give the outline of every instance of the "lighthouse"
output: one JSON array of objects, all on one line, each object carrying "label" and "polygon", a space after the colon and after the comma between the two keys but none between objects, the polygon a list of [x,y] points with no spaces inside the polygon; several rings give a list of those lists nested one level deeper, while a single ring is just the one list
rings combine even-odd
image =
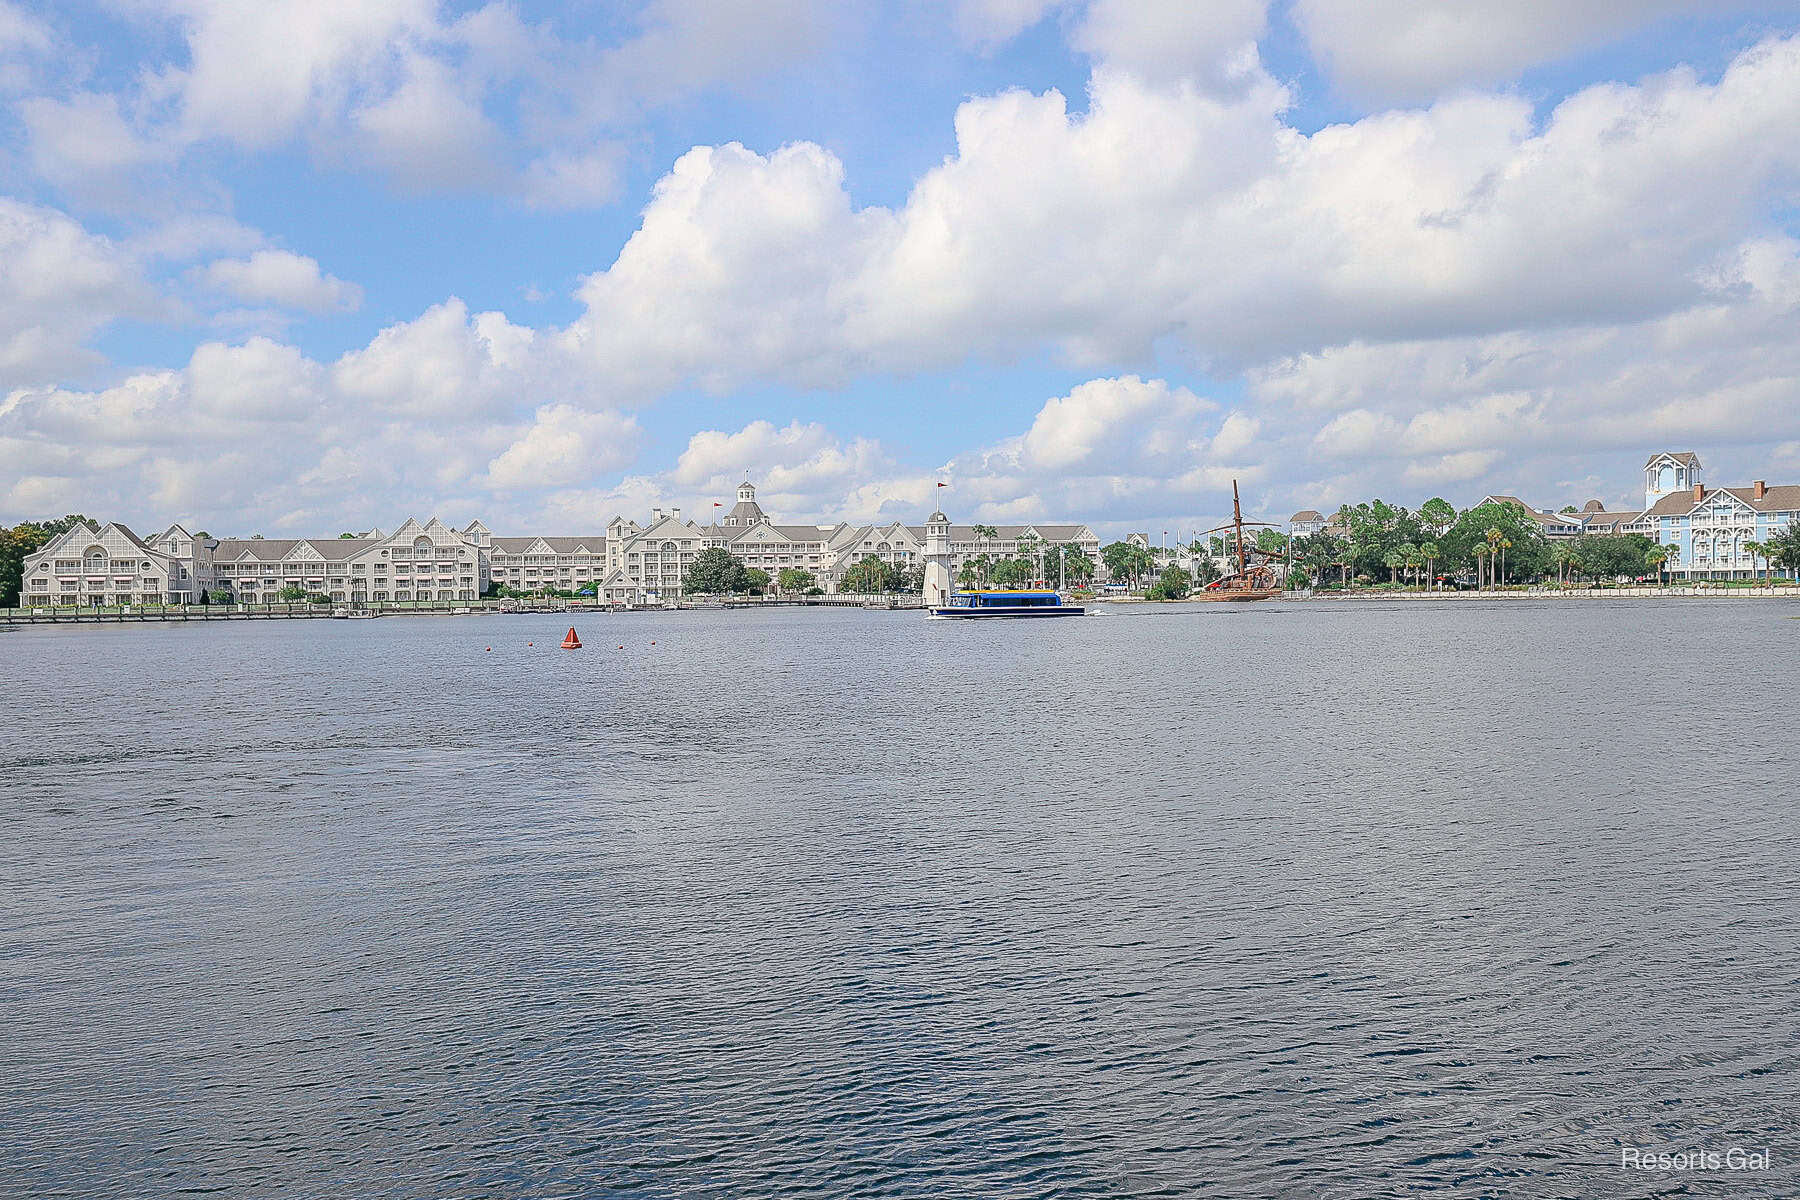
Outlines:
[{"label": "lighthouse", "polygon": [[953,575],[953,558],[951,546],[951,529],[948,517],[941,510],[933,512],[927,521],[923,556],[924,564],[923,597],[928,608],[948,604],[951,595]]}]

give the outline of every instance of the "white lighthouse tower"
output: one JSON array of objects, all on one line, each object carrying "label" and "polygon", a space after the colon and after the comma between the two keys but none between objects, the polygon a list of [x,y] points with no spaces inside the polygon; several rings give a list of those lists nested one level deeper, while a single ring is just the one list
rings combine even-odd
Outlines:
[{"label": "white lighthouse tower", "polygon": [[924,563],[923,595],[926,605],[931,607],[949,604],[953,578],[953,560],[949,519],[941,510],[933,512],[927,521],[923,555]]}]

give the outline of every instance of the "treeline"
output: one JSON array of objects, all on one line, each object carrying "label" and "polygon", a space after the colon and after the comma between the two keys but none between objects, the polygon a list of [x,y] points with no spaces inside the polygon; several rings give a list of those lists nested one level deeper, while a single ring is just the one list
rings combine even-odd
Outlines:
[{"label": "treeline", "polygon": [[[1097,569],[1095,561],[1075,543],[1049,543],[1026,537],[1020,541],[1018,553],[1009,556],[980,552],[966,560],[958,573],[957,584],[964,588],[1027,588],[1040,578],[1053,587],[1066,583],[1073,587],[1085,586],[1092,581]],[[977,526],[978,537],[984,527]]]},{"label": "treeline", "polygon": [[[1469,577],[1486,586],[1552,579],[1559,581],[1660,577],[1680,565],[1675,549],[1640,534],[1587,534],[1568,540],[1546,538],[1537,522],[1514,504],[1490,502],[1459,512],[1445,500],[1433,498],[1414,511],[1378,500],[1339,509],[1332,522],[1343,534],[1321,532],[1292,539],[1293,572],[1300,582],[1318,585],[1423,582],[1443,576]],[[1800,570],[1800,528],[1791,527],[1763,544],[1751,543],[1750,550],[1765,562]]]}]

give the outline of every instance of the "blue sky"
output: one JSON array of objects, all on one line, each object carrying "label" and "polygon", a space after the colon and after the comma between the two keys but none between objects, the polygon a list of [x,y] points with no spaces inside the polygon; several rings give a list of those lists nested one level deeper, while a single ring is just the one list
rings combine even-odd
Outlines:
[{"label": "blue sky", "polygon": [[962,519],[1078,519],[1110,533],[1212,524],[1237,478],[1259,512],[1512,491],[1549,504],[1631,500],[1641,460],[1655,449],[1698,449],[1716,482],[1800,477],[1800,264],[1793,219],[1800,150],[1800,3],[1544,0],[865,0],[647,0],[559,4],[422,0],[142,0],[0,3],[0,521],[64,512],[298,534],[439,513],[521,530],[580,532],[660,503],[702,512],[746,471],[788,520],[918,518],[939,496]]}]

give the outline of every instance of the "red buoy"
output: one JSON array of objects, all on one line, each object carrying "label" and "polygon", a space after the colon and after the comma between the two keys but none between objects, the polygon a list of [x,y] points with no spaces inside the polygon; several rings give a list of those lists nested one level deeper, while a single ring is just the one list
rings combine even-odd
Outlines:
[{"label": "red buoy", "polygon": [[582,644],[573,627],[571,627],[561,645],[561,648],[568,649],[575,649],[582,648]]}]

